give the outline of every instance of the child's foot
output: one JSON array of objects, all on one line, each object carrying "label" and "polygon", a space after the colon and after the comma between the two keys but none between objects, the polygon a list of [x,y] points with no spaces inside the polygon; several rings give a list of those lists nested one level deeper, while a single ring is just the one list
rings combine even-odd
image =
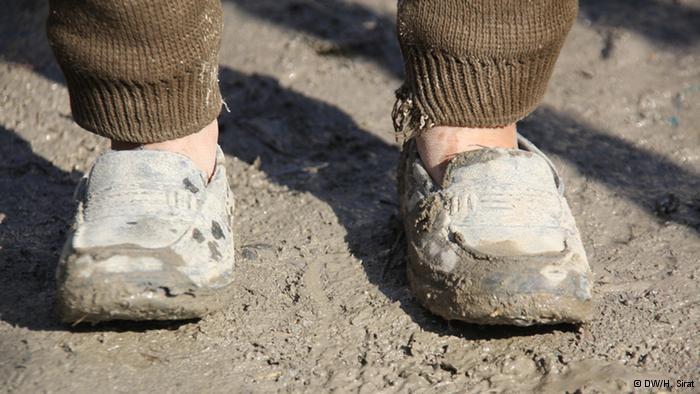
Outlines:
[{"label": "child's foot", "polygon": [[197,168],[207,174],[207,179],[209,179],[213,173],[216,164],[218,133],[218,123],[215,119],[214,121],[197,132],[178,139],[152,143],[142,144],[128,143],[116,141],[112,141],[112,150],[129,150],[140,149],[166,151],[180,154],[188,157]]},{"label": "child's foot", "polygon": [[[431,311],[445,318],[483,324],[505,324],[522,325],[584,322],[591,316],[591,273],[578,231],[563,192],[561,182],[549,160],[528,141],[519,137],[520,149],[484,148],[443,154],[451,159],[445,164],[439,160],[419,160],[417,145],[426,141],[409,141],[404,148],[399,171],[399,191],[409,250],[408,278],[418,300]],[[429,173],[426,162],[433,163],[433,174]]]},{"label": "child's foot", "polygon": [[223,154],[219,148],[209,174],[186,155],[163,150],[139,149],[108,152],[99,157],[89,174],[75,192],[79,204],[74,225],[69,234],[58,268],[58,312],[64,322],[122,320],[183,319],[199,317],[227,305],[229,292],[226,288],[233,280],[234,250],[231,226],[233,210],[233,198],[228,185]]},{"label": "child's foot", "polygon": [[416,139],[416,146],[421,159],[426,169],[436,183],[442,182],[445,170],[450,160],[460,153],[485,147],[496,148],[508,148],[517,149],[517,138],[516,123],[499,128],[493,128],[489,129],[441,126],[429,129],[420,134]]}]

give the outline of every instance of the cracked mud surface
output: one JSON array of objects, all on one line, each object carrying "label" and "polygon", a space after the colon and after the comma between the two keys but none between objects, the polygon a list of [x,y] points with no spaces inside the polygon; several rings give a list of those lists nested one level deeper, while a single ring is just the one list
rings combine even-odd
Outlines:
[{"label": "cracked mud surface", "polygon": [[393,35],[393,0],[319,1],[225,0],[226,25],[221,54],[221,87],[230,111],[221,113],[221,140],[236,198],[238,277],[231,307],[200,321],[144,324],[116,323],[71,327],[60,324],[53,315],[55,263],[73,213],[72,194],[78,179],[107,144],[71,123],[67,93],[42,32],[46,11],[44,1],[1,2],[0,25],[0,391],[77,393],[162,391],[167,392],[514,392],[633,392],[633,379],[700,380],[700,101],[700,1],[582,1],[579,19],[568,39],[542,107],[521,124],[521,131],[548,153],[559,168],[594,271],[596,320],[582,327],[519,328],[475,326],[446,322],[423,311],[406,288],[404,250],[394,182],[398,149],[393,140],[389,115],[402,66]]}]

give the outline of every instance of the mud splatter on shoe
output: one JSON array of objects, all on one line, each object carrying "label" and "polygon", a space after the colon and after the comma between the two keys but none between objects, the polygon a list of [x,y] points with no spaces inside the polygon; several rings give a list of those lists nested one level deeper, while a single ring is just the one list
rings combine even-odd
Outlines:
[{"label": "mud splatter on shoe", "polygon": [[83,178],[76,191],[78,206],[75,222],[69,233],[57,270],[58,290],[57,311],[64,322],[115,320],[162,320],[197,318],[221,308],[227,303],[234,266],[234,246],[232,237],[233,197],[228,184],[223,153],[218,149],[214,175],[208,183],[206,177],[187,157],[175,153],[152,150],[110,151],[100,156],[87,177]]},{"label": "mud splatter on shoe", "polygon": [[524,326],[537,324],[580,323],[590,319],[592,311],[591,292],[591,273],[581,239],[563,192],[563,186],[551,162],[530,142],[519,135],[520,149],[483,149],[462,153],[450,162],[442,185],[435,185],[418,157],[414,141],[409,141],[404,148],[399,171],[399,191],[409,250],[408,277],[415,296],[427,309],[444,318],[482,324],[504,324]]}]

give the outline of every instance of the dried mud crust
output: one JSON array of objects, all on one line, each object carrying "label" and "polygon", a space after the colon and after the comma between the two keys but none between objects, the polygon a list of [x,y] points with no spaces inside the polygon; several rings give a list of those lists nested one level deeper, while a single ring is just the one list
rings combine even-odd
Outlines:
[{"label": "dried mud crust", "polygon": [[[186,276],[174,269],[161,272],[157,277],[151,275],[151,281],[146,282],[138,273],[126,274],[116,274],[96,273],[90,276],[89,280],[79,279],[66,282],[66,273],[59,270],[58,281],[60,285],[56,297],[56,316],[64,322],[74,324],[85,322],[93,323],[112,320],[180,320],[200,318],[222,309],[231,303],[232,284],[218,287],[200,287],[190,281]],[[80,257],[74,254],[66,262],[66,266],[72,266],[71,260]],[[165,260],[173,257],[171,252],[159,257]],[[63,252],[69,256],[75,252],[68,248]]]},{"label": "dried mud crust", "polygon": [[449,320],[460,320],[476,324],[527,326],[542,324],[561,324],[565,323],[580,324],[587,322],[593,317],[593,306],[590,300],[586,300],[573,296],[565,296],[544,292],[537,294],[510,294],[480,293],[463,289],[464,285],[444,278],[438,273],[418,263],[409,263],[407,271],[409,283],[418,300],[430,311]]},{"label": "dried mud crust", "polygon": [[220,310],[230,304],[230,297],[225,297],[232,292],[229,285],[220,289],[199,289],[194,285],[181,294],[173,293],[169,286],[150,287],[146,285],[139,291],[123,291],[126,286],[116,286],[112,280],[112,285],[105,287],[94,284],[88,288],[58,293],[56,307],[57,316],[64,322],[73,324],[86,323],[94,323],[113,320],[136,321],[165,320],[177,320],[198,319]]},{"label": "dried mud crust", "polygon": [[634,392],[634,379],[698,379],[699,352],[700,204],[696,201],[700,183],[700,111],[695,110],[700,96],[696,1],[653,1],[640,8],[638,2],[581,0],[582,14],[568,39],[541,109],[522,124],[521,131],[552,157],[566,182],[568,197],[593,266],[596,319],[579,329],[568,326],[528,328],[483,327],[446,321],[426,311],[411,294],[406,278],[404,239],[400,237],[395,177],[399,153],[389,118],[402,64],[393,36],[394,0],[330,1],[226,0],[220,79],[230,112],[221,116],[221,140],[236,198],[237,270],[231,304],[195,323],[114,323],[69,327],[55,318],[55,265],[74,214],[71,201],[75,184],[107,144],[71,124],[67,92],[42,31],[47,12],[45,0],[4,1],[0,19],[0,368],[0,392],[24,393],[167,392],[375,392],[516,393],[541,392]]}]

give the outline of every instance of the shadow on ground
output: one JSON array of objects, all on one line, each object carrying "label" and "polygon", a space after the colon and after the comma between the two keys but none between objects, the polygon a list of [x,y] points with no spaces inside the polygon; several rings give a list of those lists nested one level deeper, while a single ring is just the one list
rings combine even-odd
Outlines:
[{"label": "shadow on ground", "polygon": [[545,152],[556,155],[574,165],[583,176],[604,184],[617,194],[638,205],[651,214],[656,216],[660,222],[674,222],[700,232],[700,174],[695,173],[681,167],[665,157],[645,148],[635,146],[620,138],[612,135],[606,131],[561,113],[549,107],[542,106],[520,124],[520,130],[529,137]]},{"label": "shadow on ground", "polygon": [[395,38],[395,16],[380,14],[362,4],[339,0],[262,0],[225,0],[224,3],[230,3],[251,16],[294,30],[305,33],[310,39],[310,44],[319,55],[368,59],[395,76],[401,78],[403,74],[403,64],[400,57],[398,43]]},{"label": "shadow on ground", "polygon": [[3,217],[0,224],[0,318],[8,323],[35,329],[56,329],[60,327],[53,315],[54,295],[55,291],[54,274],[64,237],[74,212],[72,193],[80,173],[71,174],[63,171],[34,153],[29,143],[12,131],[0,126],[0,213]]},{"label": "shadow on ground", "polygon": [[[395,16],[378,13],[365,5],[341,0],[225,0],[229,3],[257,18],[304,33],[312,39],[311,44],[320,55],[359,57],[373,61],[395,76],[401,78],[403,74],[403,66],[399,55],[399,48],[395,38]],[[600,30],[607,42],[602,57],[608,57],[614,49],[617,30],[628,30],[643,35],[662,48],[686,48],[697,44],[700,39],[700,7],[692,7],[675,0],[580,0],[580,16]]]},{"label": "shadow on ground", "polygon": [[56,83],[65,84],[61,71],[54,59],[46,38],[45,23],[48,12],[48,0],[28,0],[16,1],[6,0],[0,2],[0,62],[16,64],[29,69]]},{"label": "shadow on ground", "polygon": [[695,45],[700,41],[700,6],[696,3],[695,7],[684,5],[682,1],[676,0],[580,0],[580,16],[590,21],[593,25],[602,29],[627,30],[643,35],[660,47],[668,47],[683,48]]}]

